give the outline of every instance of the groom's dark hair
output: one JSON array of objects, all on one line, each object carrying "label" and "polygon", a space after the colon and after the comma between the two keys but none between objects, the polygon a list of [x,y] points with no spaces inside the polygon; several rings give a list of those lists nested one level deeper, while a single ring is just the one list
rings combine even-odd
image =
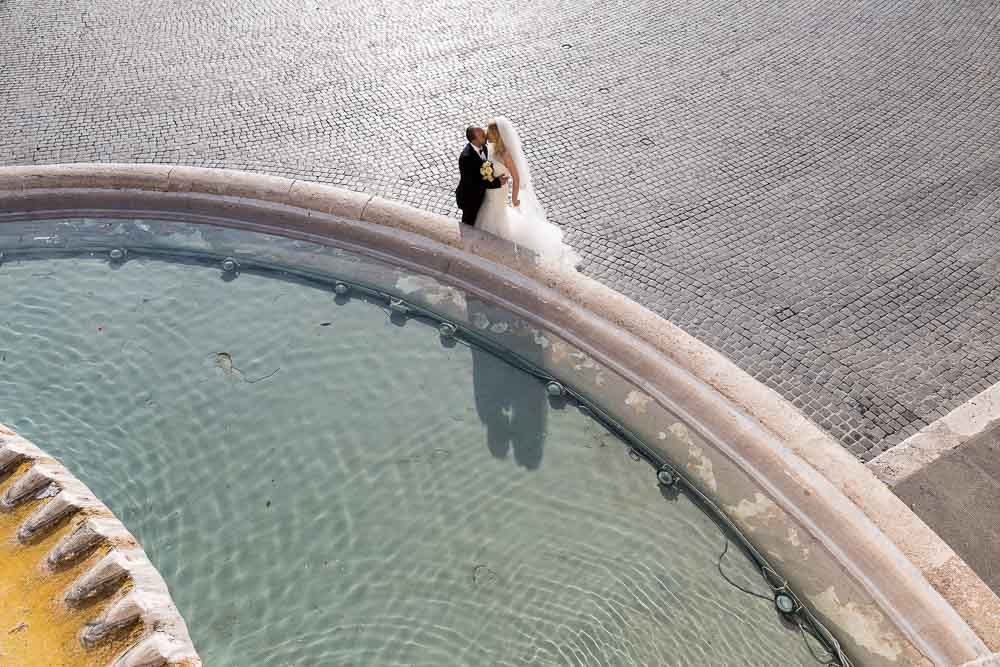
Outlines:
[{"label": "groom's dark hair", "polygon": [[466,130],[466,138],[470,143],[475,137],[475,133],[478,128],[474,126],[469,126]]}]

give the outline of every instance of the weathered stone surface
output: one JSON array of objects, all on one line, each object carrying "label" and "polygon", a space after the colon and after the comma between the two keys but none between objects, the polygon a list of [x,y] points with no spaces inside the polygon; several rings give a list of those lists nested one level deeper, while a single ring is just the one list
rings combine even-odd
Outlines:
[{"label": "weathered stone surface", "polygon": [[91,517],[81,523],[70,533],[57,543],[47,556],[46,561],[49,567],[56,569],[72,564],[101,544],[110,543],[116,539],[125,539],[127,533],[122,526],[116,519],[108,517]]},{"label": "weathered stone surface", "polygon": [[94,599],[98,599],[111,594],[129,577],[129,555],[115,551],[110,553],[81,576],[66,592],[65,599],[68,605],[79,605]]},{"label": "weathered stone surface", "polygon": [[[9,577],[2,588],[16,603],[0,607],[0,611],[15,614],[5,621],[15,624],[19,639],[14,656],[18,664],[31,665],[68,664],[98,667],[121,665],[181,665],[195,667],[201,664],[182,618],[171,600],[167,586],[135,540],[89,489],[41,450],[0,423],[0,491],[0,578]],[[67,605],[54,614],[52,604]],[[141,621],[141,631],[132,628]]]},{"label": "weathered stone surface", "polygon": [[114,663],[112,667],[161,667],[168,664],[182,664],[186,667],[188,663],[182,661],[187,657],[181,644],[177,639],[164,632],[157,632],[144,639]]},{"label": "weathered stone surface", "polygon": [[1000,667],[1000,654],[994,654],[971,662],[966,663],[961,667]]},{"label": "weathered stone surface", "polygon": [[43,495],[55,495],[58,491],[57,481],[59,469],[55,464],[36,464],[24,475],[8,488],[0,499],[0,509],[9,510],[22,503],[34,497],[39,497]]},{"label": "weathered stone surface", "polygon": [[[1000,594],[1000,565],[996,556],[1000,551],[1000,525],[996,525],[1000,512],[1000,423],[949,451],[918,471],[892,485],[893,491],[909,505],[921,518],[953,546],[956,551],[996,593]],[[1000,618],[996,629],[1000,632]]]},{"label": "weathered stone surface", "polygon": [[112,604],[100,617],[86,626],[81,634],[81,640],[88,646],[94,646],[114,634],[135,624],[158,608],[169,607],[171,602],[168,596],[132,591]]},{"label": "weathered stone surface", "polygon": [[61,490],[56,496],[43,505],[22,524],[17,533],[17,539],[21,542],[30,542],[45,536],[61,522],[82,509],[87,503],[88,498],[66,490]]}]

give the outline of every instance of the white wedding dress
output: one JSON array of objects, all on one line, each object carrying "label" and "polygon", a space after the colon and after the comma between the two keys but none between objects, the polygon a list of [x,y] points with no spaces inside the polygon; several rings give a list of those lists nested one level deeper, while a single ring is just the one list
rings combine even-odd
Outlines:
[{"label": "white wedding dress", "polygon": [[[545,212],[534,193],[529,170],[515,129],[504,117],[494,119],[520,176],[519,193],[520,206],[514,207],[508,201],[513,182],[509,180],[507,184],[498,188],[487,190],[476,220],[476,228],[511,241],[518,247],[527,248],[535,252],[542,263],[557,264],[573,270],[580,261],[579,255],[570,247],[563,242],[563,232],[558,226],[547,221]],[[491,143],[488,154],[494,170],[494,178],[510,174]]]}]

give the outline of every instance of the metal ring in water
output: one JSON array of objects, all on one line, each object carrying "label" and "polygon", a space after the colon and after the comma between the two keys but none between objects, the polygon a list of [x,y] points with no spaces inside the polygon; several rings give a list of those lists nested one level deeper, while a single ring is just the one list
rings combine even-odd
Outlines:
[{"label": "metal ring in water", "polygon": [[564,386],[560,383],[554,380],[548,382],[546,386],[546,390],[549,396],[556,397],[560,397],[564,396],[566,392]]}]

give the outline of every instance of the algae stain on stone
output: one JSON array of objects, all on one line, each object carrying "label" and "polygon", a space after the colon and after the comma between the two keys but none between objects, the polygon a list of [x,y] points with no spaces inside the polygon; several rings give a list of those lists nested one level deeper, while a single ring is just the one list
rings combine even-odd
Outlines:
[{"label": "algae stain on stone", "polygon": [[786,538],[789,544],[799,549],[801,559],[804,560],[808,559],[811,550],[802,541],[796,528],[790,525],[787,530]]},{"label": "algae stain on stone", "polygon": [[400,293],[408,295],[417,292],[423,292],[427,302],[432,305],[439,305],[446,302],[450,302],[455,306],[462,309],[467,307],[465,296],[460,290],[443,284],[428,276],[413,275],[400,277],[396,283],[396,288]]},{"label": "algae stain on stone", "polygon": [[755,492],[753,500],[743,499],[737,505],[730,507],[730,512],[737,518],[747,522],[755,521],[759,523],[764,522],[776,518],[780,515],[780,508],[769,498],[759,492]]},{"label": "algae stain on stone", "polygon": [[652,399],[647,395],[635,390],[631,390],[625,400],[625,405],[629,406],[637,414],[645,414],[648,405]]},{"label": "algae stain on stone", "polygon": [[889,633],[881,631],[886,619],[882,613],[872,606],[860,606],[853,602],[842,604],[832,586],[812,598],[812,602],[817,610],[836,622],[838,626],[844,628],[846,634],[860,645],[877,655],[891,661],[896,661],[903,651],[896,640]]},{"label": "algae stain on stone", "polygon": [[480,312],[476,312],[472,318],[472,325],[479,329],[487,329],[491,324],[489,319],[485,314]]},{"label": "algae stain on stone", "polygon": [[668,430],[676,437],[688,446],[688,453],[691,460],[689,466],[692,472],[713,492],[718,492],[718,485],[714,473],[713,463],[704,453],[701,447],[696,444],[688,428],[683,424],[679,422],[672,425]]},{"label": "algae stain on stone", "polygon": [[[728,512],[737,522],[745,532],[752,533],[759,528],[766,527],[772,522],[780,519],[782,515],[780,507],[769,498],[759,492],[755,492],[752,500],[744,498],[739,503],[727,507]],[[778,562],[784,563],[787,555],[776,549],[766,549],[766,555]]]}]

